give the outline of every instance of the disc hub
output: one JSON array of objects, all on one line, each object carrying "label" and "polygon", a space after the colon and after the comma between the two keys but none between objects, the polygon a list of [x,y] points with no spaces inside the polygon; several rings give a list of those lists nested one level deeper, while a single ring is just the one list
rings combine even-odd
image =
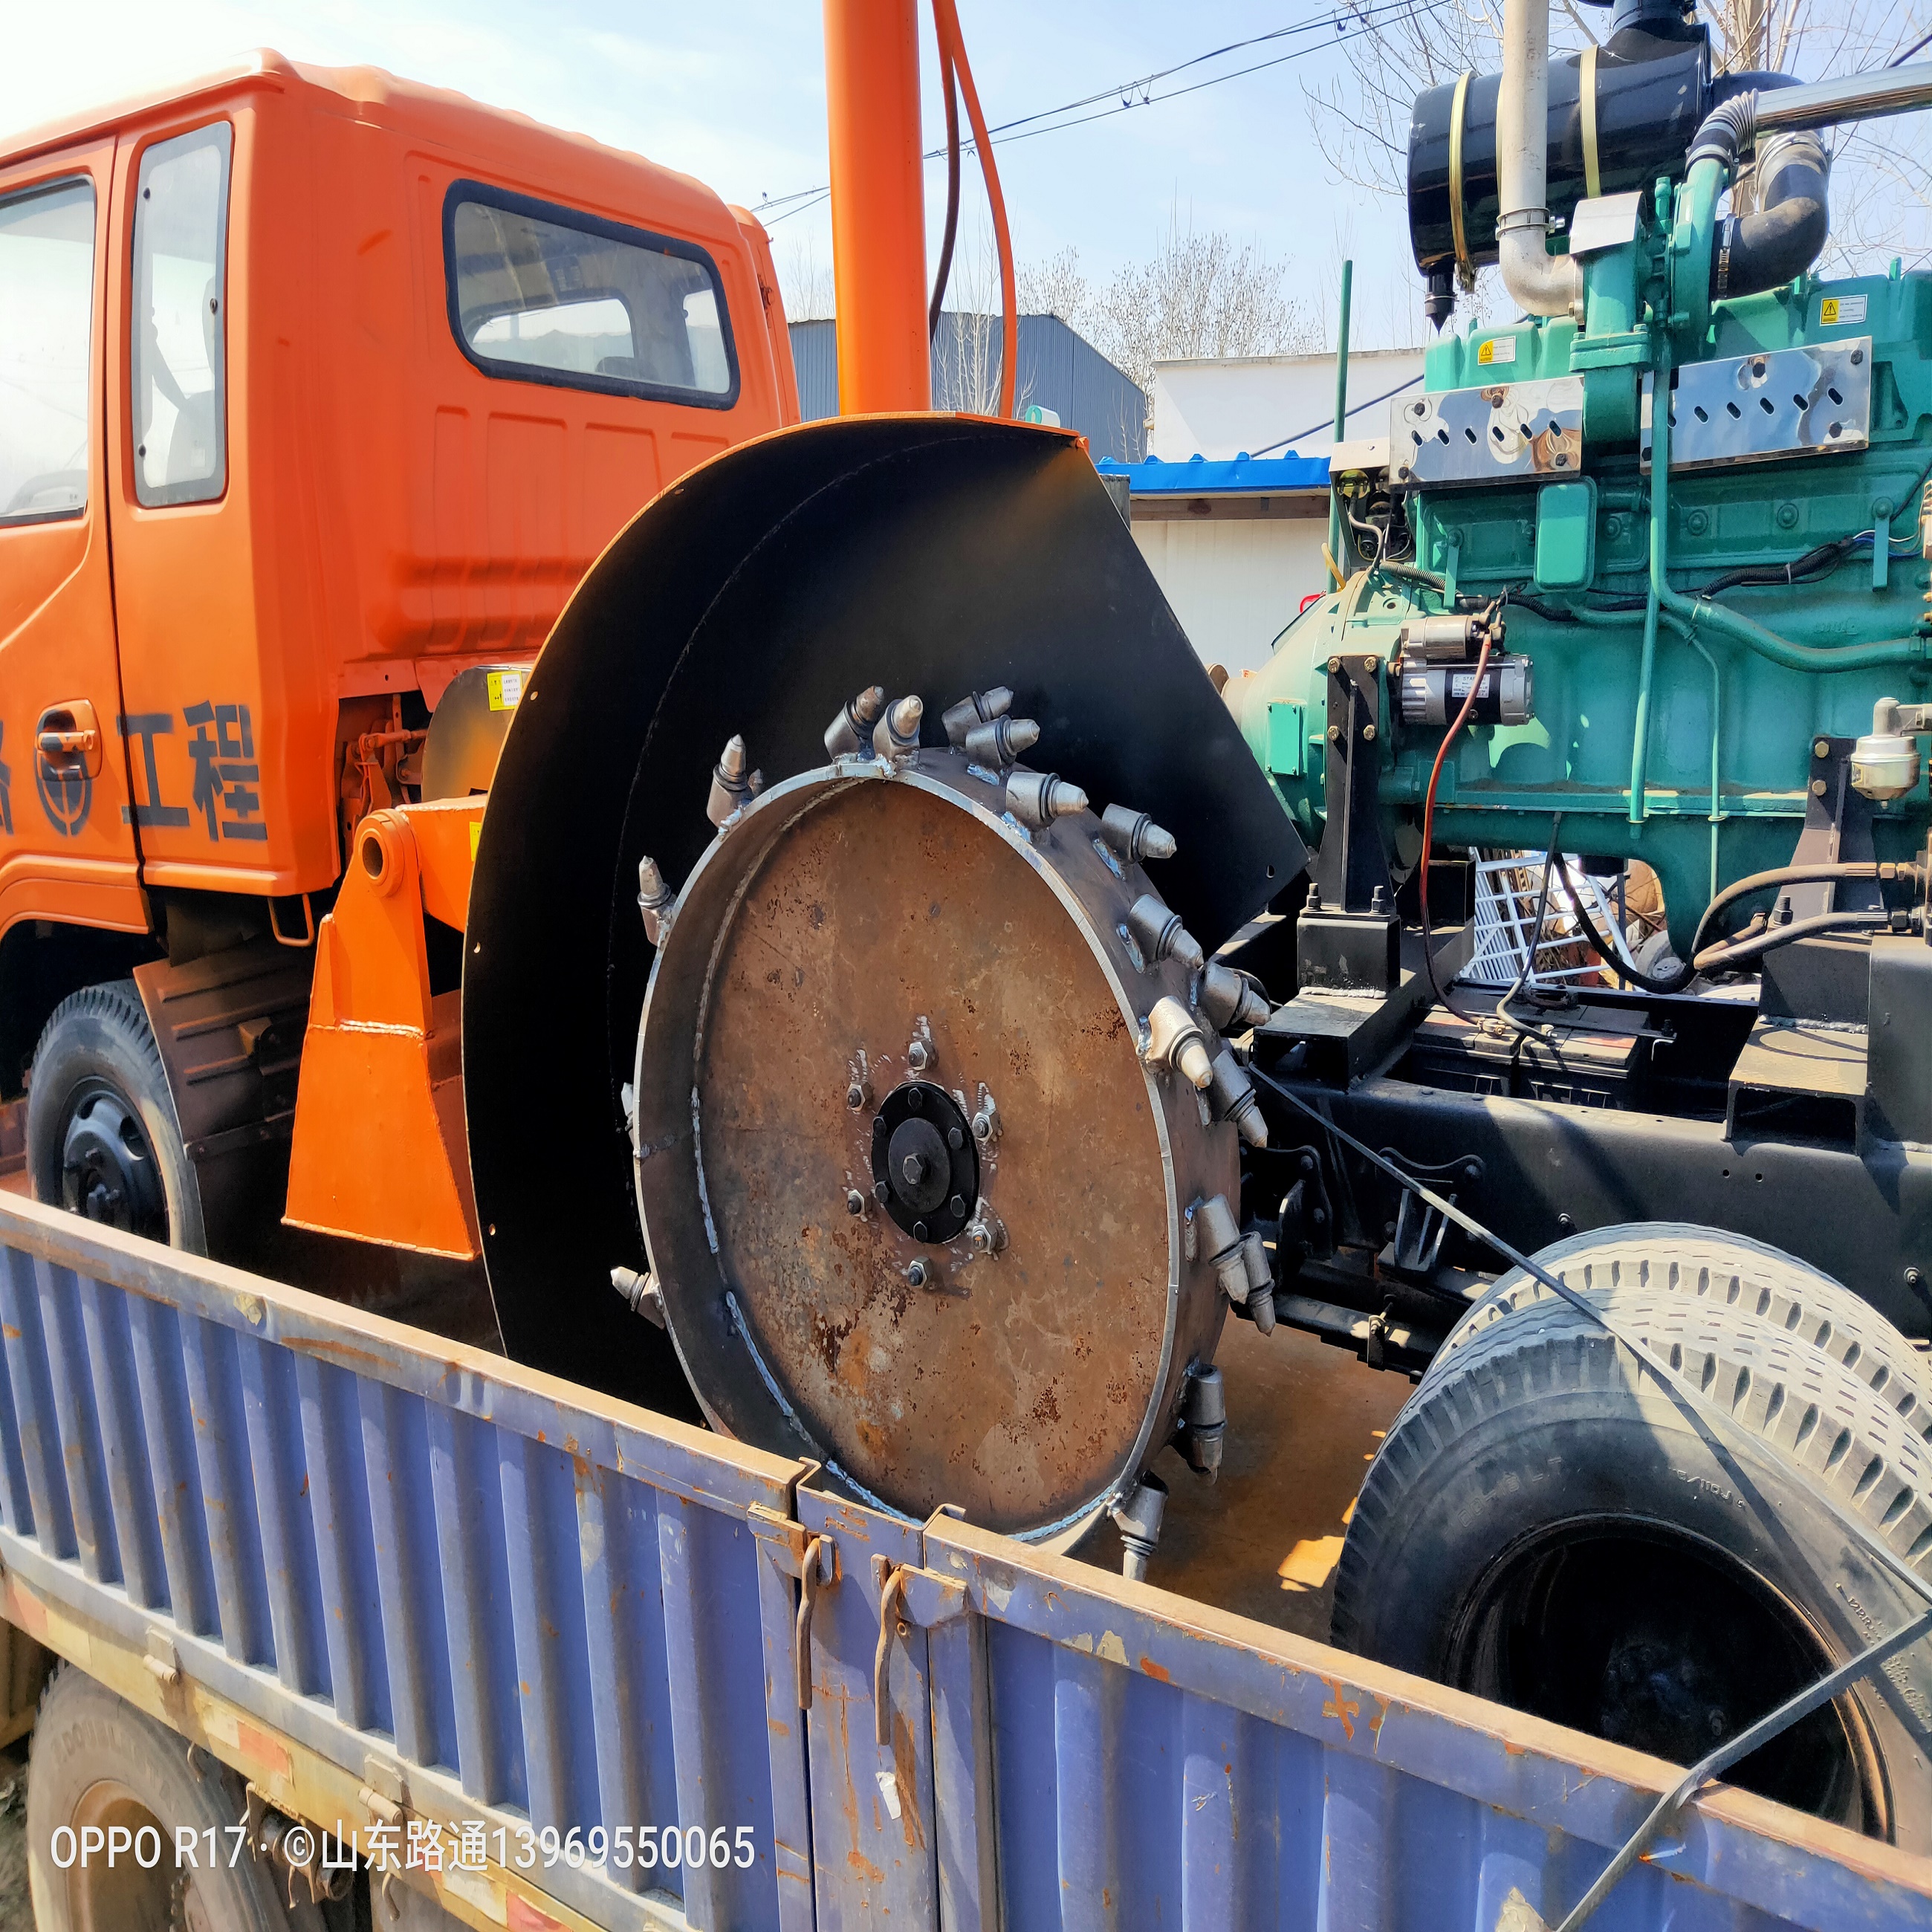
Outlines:
[{"label": "disc hub", "polygon": [[122,1095],[102,1084],[85,1088],[75,1098],[63,1138],[63,1203],[69,1210],[118,1229],[166,1239],[166,1205],[164,1186],[138,1116]]},{"label": "disc hub", "polygon": [[874,1197],[902,1230],[919,1241],[943,1245],[952,1240],[966,1225],[978,1196],[980,1159],[967,1116],[950,1094],[932,1082],[909,1080],[889,1094],[872,1124],[872,1159]]}]

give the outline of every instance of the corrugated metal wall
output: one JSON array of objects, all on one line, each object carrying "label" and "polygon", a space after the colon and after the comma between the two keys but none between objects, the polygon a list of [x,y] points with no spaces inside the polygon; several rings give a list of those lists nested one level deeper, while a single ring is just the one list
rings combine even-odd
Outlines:
[{"label": "corrugated metal wall", "polygon": [[[1019,318],[1017,392],[1022,406],[1031,404],[1052,411],[1063,424],[1087,436],[1095,458],[1137,463],[1146,452],[1146,399],[1142,390],[1060,319],[1048,314]],[[933,404],[937,409],[988,413],[997,405],[1000,328],[998,318],[946,311],[932,356]],[[790,332],[802,417],[812,420],[836,415],[838,404],[836,325],[831,320],[792,322]]]}]

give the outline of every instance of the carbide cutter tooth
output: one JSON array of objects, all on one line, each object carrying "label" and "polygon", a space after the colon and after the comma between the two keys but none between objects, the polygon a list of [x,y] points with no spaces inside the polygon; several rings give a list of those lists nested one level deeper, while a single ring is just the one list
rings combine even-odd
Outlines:
[{"label": "carbide cutter tooth", "polygon": [[974,728],[1006,715],[1013,702],[1014,694],[1008,687],[996,686],[986,692],[974,692],[945,710],[941,718],[949,743],[956,748],[964,748],[968,734]]}]

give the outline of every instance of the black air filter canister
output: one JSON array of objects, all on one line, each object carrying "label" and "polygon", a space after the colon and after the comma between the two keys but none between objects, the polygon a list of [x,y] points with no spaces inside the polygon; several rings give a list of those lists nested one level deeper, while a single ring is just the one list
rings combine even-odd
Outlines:
[{"label": "black air filter canister", "polygon": [[[1625,29],[1600,47],[1550,62],[1548,94],[1547,196],[1552,218],[1565,218],[1584,196],[1648,188],[1659,175],[1676,171],[1712,100],[1709,50],[1704,38],[1668,39]],[[1500,75],[1466,76],[1422,94],[1414,107],[1409,143],[1408,205],[1414,260],[1424,276],[1446,278],[1460,259],[1472,268],[1494,263],[1498,206],[1496,165],[1496,118]],[[1457,235],[1457,176],[1460,172],[1460,235]]]}]

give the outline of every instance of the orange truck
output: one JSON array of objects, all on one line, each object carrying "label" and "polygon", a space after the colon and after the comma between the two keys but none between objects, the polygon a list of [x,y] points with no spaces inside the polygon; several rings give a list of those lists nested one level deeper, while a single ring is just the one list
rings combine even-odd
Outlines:
[{"label": "orange truck", "polygon": [[316,70],[266,52],[196,82],[36,130],[0,154],[0,1176],[100,1221],[229,1258],[260,1261],[287,1224],[462,1259],[479,1252],[464,1129],[458,1001],[470,872],[496,754],[540,646],[586,567],[642,504],[720,450],[799,419],[789,339],[765,233],[689,177],[523,118],[368,70]]}]

